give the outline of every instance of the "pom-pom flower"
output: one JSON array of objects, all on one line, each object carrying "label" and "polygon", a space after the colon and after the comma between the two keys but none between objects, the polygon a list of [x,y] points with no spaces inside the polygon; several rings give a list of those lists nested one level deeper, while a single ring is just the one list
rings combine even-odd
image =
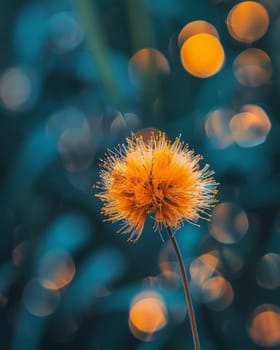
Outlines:
[{"label": "pom-pom flower", "polygon": [[101,181],[97,186],[101,190],[97,195],[103,202],[102,214],[106,215],[106,220],[113,222],[122,221],[122,227],[119,232],[126,234],[130,234],[129,241],[136,241],[142,234],[147,215],[151,215],[154,220],[154,231],[159,230],[163,226],[168,227],[173,231],[178,230],[184,221],[195,222],[200,218],[209,219],[209,210],[214,206],[217,183],[212,177],[213,173],[206,164],[201,170],[198,162],[203,158],[199,155],[195,155],[178,137],[174,142],[169,141],[162,132],[152,134],[147,141],[141,136],[133,135],[127,139],[127,144],[108,151],[105,157],[101,162],[102,169],[100,175]]}]

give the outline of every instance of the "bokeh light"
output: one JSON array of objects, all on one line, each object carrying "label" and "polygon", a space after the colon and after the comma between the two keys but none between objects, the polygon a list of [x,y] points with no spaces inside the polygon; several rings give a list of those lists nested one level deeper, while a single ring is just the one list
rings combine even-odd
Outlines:
[{"label": "bokeh light", "polygon": [[220,276],[216,276],[210,278],[206,280],[202,287],[203,291],[203,300],[211,310],[220,311],[225,309],[230,306],[232,302],[234,297],[234,293],[231,284],[224,277]]},{"label": "bokeh light", "polygon": [[50,18],[49,22],[48,31],[48,35],[51,46],[55,52],[60,53],[64,53],[72,50],[76,47],[82,42],[84,35],[83,29],[80,25],[72,12],[62,12],[56,13]]},{"label": "bokeh light", "polygon": [[118,113],[112,122],[110,128],[110,132],[111,130],[112,134],[117,135],[125,132],[132,131],[138,129],[141,123],[140,119],[136,114],[132,113],[126,113],[123,115],[120,113]]},{"label": "bokeh light", "polygon": [[194,260],[192,262],[190,266],[190,273],[192,281],[196,283],[197,284],[201,284],[203,283],[216,272],[217,268],[219,264],[219,260],[215,254],[215,252],[211,253],[207,253],[200,256]]},{"label": "bokeh light", "polygon": [[52,114],[47,121],[46,126],[46,135],[52,138],[57,143],[63,132],[70,128],[71,129],[81,129],[87,123],[87,119],[82,111],[76,107],[70,106],[69,107],[59,110]]},{"label": "bokeh light", "polygon": [[94,131],[91,127],[90,122],[82,112],[78,108],[72,107],[68,107],[59,111],[58,111],[51,115],[46,124],[46,133],[57,145],[58,151],[61,157],[64,167],[71,173],[79,172],[87,170],[91,165],[94,159],[95,153],[96,152],[94,140],[95,136],[99,133],[98,120],[94,119]]},{"label": "bokeh light", "polygon": [[169,243],[164,244],[164,245],[161,250],[159,257],[159,265],[161,273],[158,277],[158,280],[161,286],[168,286],[168,288],[173,289],[178,289],[181,284],[180,273],[178,269],[178,265],[176,261],[174,259],[174,255],[173,246]]},{"label": "bokeh light", "polygon": [[217,256],[217,252],[213,251],[213,252],[206,253],[198,257],[191,262],[190,267],[190,272],[191,280],[190,285],[192,292],[193,297],[200,302],[205,302],[205,297],[203,289],[203,286],[207,280],[214,276],[218,273],[219,260]]},{"label": "bokeh light", "polygon": [[269,347],[274,347],[280,344],[280,308],[274,305],[267,304],[263,304],[256,308],[251,316],[249,320],[248,329],[249,334],[253,342],[260,346]]},{"label": "bokeh light", "polygon": [[201,33],[192,36],[183,43],[180,53],[182,65],[186,71],[195,76],[201,78],[206,78],[211,76],[217,73],[222,67],[224,62],[225,56],[223,47],[218,39],[214,36],[207,33]]},{"label": "bokeh light", "polygon": [[[73,350],[80,346],[95,349],[171,349],[180,350],[192,347],[191,331],[180,270],[172,244],[165,229],[153,233],[153,220],[148,216],[141,239],[134,245],[127,244],[126,237],[118,234],[119,226],[104,221],[95,185],[99,180],[99,159],[133,133],[148,143],[152,134],[164,133],[170,142],[181,134],[181,139],[204,158],[198,163],[202,166],[209,164],[219,185],[218,201],[212,209],[211,220],[192,224],[185,222],[175,234],[189,279],[202,349],[251,349],[279,348],[280,282],[279,138],[280,122],[280,0],[209,1],[163,0],[139,1],[108,0],[104,1],[83,0],[58,2],[29,0],[3,3],[0,13],[1,26],[0,111],[1,168],[0,325],[0,348],[4,350],[66,349]],[[259,309],[249,318],[255,307],[265,303],[275,304],[263,309]]]},{"label": "bokeh light", "polygon": [[272,74],[272,69],[270,57],[263,50],[255,48],[251,48],[241,52],[236,58],[233,64],[234,74],[239,83],[245,86],[252,87],[256,87],[260,86],[269,82]]},{"label": "bokeh light", "polygon": [[263,36],[266,32],[268,28],[269,22],[269,16],[267,11],[263,5],[257,2],[253,1],[243,1],[234,6],[229,13],[227,19],[227,24],[229,32],[233,38],[239,41],[247,43],[251,43],[257,40]]},{"label": "bokeh light", "polygon": [[31,241],[27,240],[24,241],[15,246],[14,250],[13,248],[12,257],[13,263],[17,266],[19,266],[23,264],[30,256],[31,249],[32,245]]},{"label": "bokeh light", "polygon": [[150,127],[142,129],[141,129],[136,132],[135,135],[142,138],[144,142],[149,142],[152,135],[158,135],[161,131],[159,129],[155,128],[148,128]]},{"label": "bokeh light", "polygon": [[246,105],[241,108],[241,113],[234,115],[230,122],[230,126],[232,133],[233,139],[239,146],[244,147],[253,147],[262,144],[266,139],[269,132],[271,128],[271,123],[268,116],[264,110],[260,107],[256,105]]},{"label": "bokeh light", "polygon": [[38,95],[38,86],[35,73],[30,69],[26,69],[19,67],[10,68],[3,72],[0,78],[0,99],[3,105],[8,109],[14,111],[18,111],[23,110],[31,106],[35,101]]},{"label": "bokeh light", "polygon": [[132,82],[138,84],[140,78],[140,82],[143,77],[148,77],[148,75],[155,71],[160,74],[165,74],[169,73],[170,69],[168,61],[164,55],[159,51],[153,48],[144,48],[134,53],[134,54],[129,61],[128,69],[130,78]]},{"label": "bokeh light", "polygon": [[219,39],[219,35],[215,27],[210,23],[206,21],[202,20],[197,20],[186,24],[180,32],[178,36],[178,41],[179,47],[181,47],[187,39],[194,35],[203,33],[207,33]]},{"label": "bokeh light", "polygon": [[[59,303],[60,297],[60,293],[56,290],[56,286],[54,284],[53,288],[49,288],[53,282],[40,279],[31,279],[26,285],[24,289],[22,299],[23,303],[26,308],[31,314],[35,316],[40,317],[48,316],[54,313]],[[48,286],[48,288],[45,288],[46,283]]]},{"label": "bokeh light", "polygon": [[153,334],[162,328],[167,324],[167,313],[165,305],[161,297],[157,293],[151,292],[142,292],[134,298],[131,304],[129,314],[129,323],[130,329],[134,336],[139,339],[143,341],[150,341]]},{"label": "bokeh light", "polygon": [[0,306],[3,306],[7,304],[8,300],[8,298],[4,295],[0,293]]},{"label": "bokeh light", "polygon": [[82,128],[69,128],[63,132],[59,140],[58,149],[62,158],[65,168],[70,172],[77,172],[81,171],[86,170],[90,167],[94,159],[95,152],[93,143],[91,137],[89,125],[86,121]]},{"label": "bokeh light", "polygon": [[220,265],[220,261],[218,257],[218,253],[215,251],[214,251],[204,254],[193,260],[190,266],[191,283],[191,287],[192,293],[196,300],[204,303],[211,309],[216,311],[220,311],[225,309],[232,303],[234,296],[233,290],[230,283],[221,275],[219,269]]},{"label": "bokeh light", "polygon": [[224,149],[230,146],[233,142],[231,131],[230,126],[229,128],[229,123],[233,114],[235,114],[231,110],[227,109],[217,109],[207,114],[205,124],[205,130],[206,134],[214,147],[220,149]]},{"label": "bokeh light", "polygon": [[275,253],[266,253],[260,260],[257,267],[256,274],[256,278],[257,282],[262,288],[271,289],[277,288],[280,287],[280,255]]},{"label": "bokeh light", "polygon": [[225,202],[217,205],[212,214],[212,220],[209,226],[211,235],[218,241],[222,243],[230,244],[239,242],[244,236],[247,232],[249,227],[248,219],[246,214],[244,210],[233,203]]},{"label": "bokeh light", "polygon": [[234,246],[228,246],[228,245],[222,248],[222,258],[228,268],[232,274],[238,274],[243,267],[244,265],[244,259],[241,252],[237,249],[234,249]]},{"label": "bokeh light", "polygon": [[60,249],[53,249],[41,257],[38,269],[38,273],[42,281],[45,288],[54,289],[59,289],[64,287],[69,284],[72,280],[74,276],[76,271],[74,262],[70,254],[66,250]]}]

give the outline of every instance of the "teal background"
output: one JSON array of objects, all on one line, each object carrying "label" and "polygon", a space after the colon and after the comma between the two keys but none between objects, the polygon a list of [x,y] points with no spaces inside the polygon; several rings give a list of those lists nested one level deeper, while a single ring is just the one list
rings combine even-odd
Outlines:
[{"label": "teal background", "polygon": [[[173,140],[178,135],[208,162],[216,172],[215,178],[220,183],[219,200],[235,203],[247,213],[250,228],[243,240],[230,246],[245,262],[236,274],[224,262],[222,274],[231,283],[234,293],[233,303],[223,311],[210,310],[204,303],[194,302],[203,349],[265,349],[251,342],[247,329],[250,316],[256,307],[265,303],[279,305],[279,289],[262,289],[256,282],[257,267],[262,256],[269,252],[280,253],[279,118],[279,2],[267,6],[270,17],[270,26],[265,36],[251,45],[240,43],[231,38],[226,27],[226,16],[236,1],[131,0],[21,1],[1,2],[0,23],[0,88],[3,75],[10,69],[19,69],[27,79],[12,85],[12,92],[21,82],[29,91],[24,103],[11,108],[2,101],[0,108],[1,172],[0,209],[0,348],[16,350],[84,349],[101,350],[192,349],[192,339],[187,318],[177,324],[172,317],[172,305],[185,310],[183,289],[150,282],[160,274],[159,259],[165,245],[148,220],[141,238],[136,244],[128,244],[125,237],[117,235],[118,225],[104,223],[100,211],[101,203],[95,198],[93,185],[98,179],[98,161],[107,149],[125,141],[125,137],[134,132],[150,127],[162,130]],[[215,148],[205,133],[204,125],[207,113],[219,107],[225,107],[237,111],[245,104],[258,104],[267,112],[272,125],[266,141],[259,146],[244,148],[234,143],[224,150]],[[77,270],[73,281],[59,292],[59,302],[54,312],[45,317],[38,317],[29,312],[24,305],[23,296],[29,281],[37,277],[41,256],[54,247],[70,252]],[[207,79],[194,78],[181,67],[177,36],[186,23],[199,19],[210,21],[217,29],[226,54],[225,64],[219,73]],[[142,342],[132,335],[128,326],[129,304],[136,294],[147,289],[156,290],[166,302],[169,318],[166,327],[156,333],[150,342]],[[257,88],[242,87],[234,78],[232,67],[234,58],[248,46],[264,49],[272,60],[273,72],[271,82]],[[187,268],[193,259],[215,249],[222,259],[226,244],[218,242],[210,235],[207,223],[202,222],[200,228],[187,224],[176,234]],[[128,63],[134,52],[145,47],[153,47],[164,54],[170,65],[170,74],[153,72],[135,85],[129,78]],[[17,267],[13,259],[14,249],[25,241],[21,262]],[[124,123],[127,112],[134,115]]]}]

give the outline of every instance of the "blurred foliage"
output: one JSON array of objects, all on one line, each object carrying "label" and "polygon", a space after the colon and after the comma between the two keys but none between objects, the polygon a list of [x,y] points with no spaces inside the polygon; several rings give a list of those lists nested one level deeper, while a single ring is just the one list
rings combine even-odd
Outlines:
[{"label": "blurred foliage", "polygon": [[[118,226],[104,223],[100,214],[100,203],[94,196],[93,184],[98,180],[98,161],[106,149],[124,141],[128,134],[150,127],[161,129],[172,139],[179,135],[216,170],[221,206],[217,207],[210,225],[202,223],[199,228],[187,223],[176,236],[190,273],[202,349],[262,349],[268,346],[280,346],[279,288],[280,220],[279,152],[280,62],[279,30],[280,20],[280,2],[261,0],[269,15],[268,31],[251,43],[234,40],[227,28],[227,16],[237,1],[129,0],[23,1],[11,0],[2,5],[0,28],[0,114],[1,207],[0,284],[0,342],[2,350],[95,349],[192,349],[192,341],[183,294],[174,257],[165,234],[163,243],[160,236],[152,231],[152,223],[148,221],[141,239],[134,245],[128,244],[125,237],[117,235]],[[218,73],[206,79],[197,78],[185,71],[181,63],[178,36],[185,24],[196,20],[209,21],[216,29],[226,57],[224,65]],[[130,307],[138,294],[147,291],[155,293],[148,301],[155,304],[160,316],[152,324],[153,330],[147,335],[135,330],[129,321]],[[269,56],[263,60],[265,78],[255,81],[255,73],[238,72],[241,63],[235,58],[247,48],[259,48]],[[143,48],[152,48],[156,50],[147,66],[143,55],[138,62],[134,55]],[[252,115],[252,108],[243,105],[260,105],[261,114]]]}]

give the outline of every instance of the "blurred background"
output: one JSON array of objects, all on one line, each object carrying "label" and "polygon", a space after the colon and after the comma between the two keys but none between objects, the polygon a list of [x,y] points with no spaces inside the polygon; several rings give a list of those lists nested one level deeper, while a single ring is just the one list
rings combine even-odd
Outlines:
[{"label": "blurred background", "polygon": [[117,234],[118,226],[102,222],[100,211],[101,203],[95,198],[93,185],[98,179],[98,164],[106,149],[122,142],[133,132],[150,133],[150,128],[163,130],[172,141],[179,134],[216,172],[215,177],[219,184],[219,203],[214,210],[211,223],[203,223],[198,227],[187,223],[176,235],[189,276],[203,350],[280,348],[280,189],[279,185],[280,29],[280,1],[271,0],[238,2],[229,0],[99,0],[27,1],[11,0],[3,4],[0,16],[0,110],[1,170],[0,215],[1,219],[0,270],[0,347],[4,350],[43,350],[70,349],[115,350],[193,349],[192,338],[177,263],[166,234],[162,233],[164,242],[148,220],[142,238],[135,244],[128,244],[125,237]]}]

